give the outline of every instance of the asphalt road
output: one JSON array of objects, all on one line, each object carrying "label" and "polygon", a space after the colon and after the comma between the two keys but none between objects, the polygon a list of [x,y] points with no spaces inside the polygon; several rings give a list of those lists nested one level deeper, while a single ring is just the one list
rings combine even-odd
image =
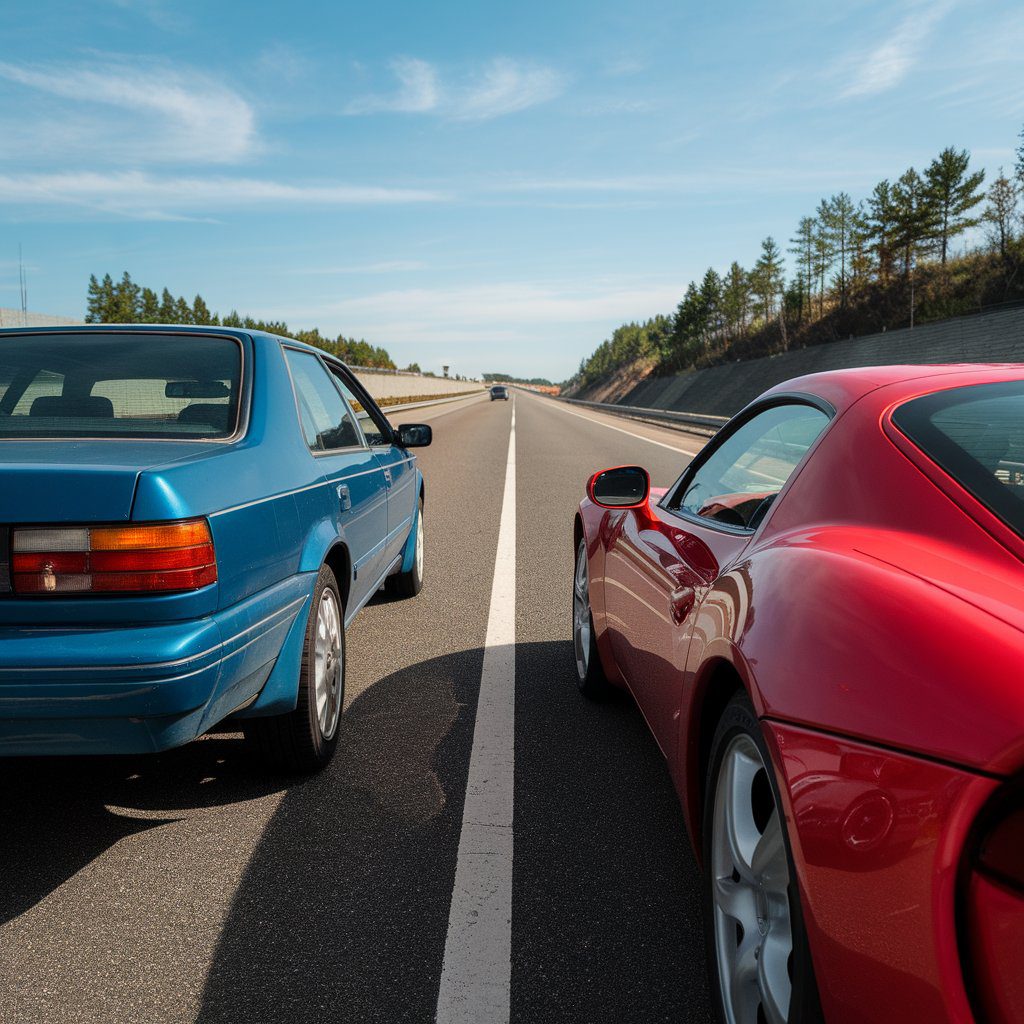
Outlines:
[{"label": "asphalt road", "polygon": [[[473,399],[408,413],[434,425],[434,445],[420,454],[426,481],[426,583],[419,598],[399,602],[378,598],[361,613],[348,635],[347,697],[338,756],[322,775],[301,781],[270,775],[250,760],[238,734],[220,733],[164,755],[129,759],[0,761],[0,1022],[87,1022],[431,1022],[437,1007],[486,639],[513,403]],[[515,712],[510,1015],[513,1022],[707,1021],[697,872],[665,766],[634,705],[625,696],[592,705],[577,694],[571,640],[572,515],[590,471],[640,461],[658,486],[672,482],[701,443],[684,435],[518,394],[516,404]]]}]

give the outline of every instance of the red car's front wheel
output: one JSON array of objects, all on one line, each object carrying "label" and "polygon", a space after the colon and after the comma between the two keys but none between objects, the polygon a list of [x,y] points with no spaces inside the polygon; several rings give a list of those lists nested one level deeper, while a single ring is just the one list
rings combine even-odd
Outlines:
[{"label": "red car's front wheel", "polygon": [[598,654],[589,597],[589,570],[585,539],[581,539],[577,551],[574,575],[573,602],[573,639],[579,689],[586,697],[597,698],[607,693],[608,685]]}]

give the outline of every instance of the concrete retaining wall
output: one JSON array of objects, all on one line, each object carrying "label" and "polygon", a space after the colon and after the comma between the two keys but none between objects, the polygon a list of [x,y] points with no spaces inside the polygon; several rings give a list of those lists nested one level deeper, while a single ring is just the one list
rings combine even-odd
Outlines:
[{"label": "concrete retaining wall", "polygon": [[353,371],[373,398],[380,399],[403,397],[428,397],[464,393],[483,390],[484,385],[478,382],[466,381],[457,381],[453,379],[421,376],[408,374],[392,374],[354,367]]},{"label": "concrete retaining wall", "polygon": [[24,313],[19,309],[0,307],[0,328],[25,327],[73,326],[83,324],[81,320],[47,314],[28,312]]},{"label": "concrete retaining wall", "polygon": [[730,416],[768,388],[795,377],[826,370],[875,365],[948,363],[953,362],[1024,362],[1024,308],[1016,308],[954,319],[915,328],[893,331],[788,352],[776,356],[723,365],[665,378],[648,378],[620,400],[623,405]]}]

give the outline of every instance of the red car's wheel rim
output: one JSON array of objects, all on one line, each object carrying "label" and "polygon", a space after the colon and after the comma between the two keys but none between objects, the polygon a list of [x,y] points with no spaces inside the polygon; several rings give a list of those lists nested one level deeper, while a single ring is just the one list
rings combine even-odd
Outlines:
[{"label": "red car's wheel rim", "polygon": [[722,1004],[728,1024],[786,1024],[792,990],[791,969],[793,943],[789,899],[789,870],[781,820],[761,756],[752,738],[741,732],[730,741],[723,756],[716,785],[711,856],[715,937]]}]

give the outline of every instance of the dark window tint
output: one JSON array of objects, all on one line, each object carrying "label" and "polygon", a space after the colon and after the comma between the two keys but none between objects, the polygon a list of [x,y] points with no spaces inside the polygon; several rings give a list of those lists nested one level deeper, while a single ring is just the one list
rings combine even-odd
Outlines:
[{"label": "dark window tint", "polygon": [[1019,534],[1024,535],[1024,380],[963,387],[935,393],[911,401],[896,410],[892,418],[896,426],[947,472]]},{"label": "dark window tint", "polygon": [[313,353],[287,349],[286,355],[294,384],[301,425],[308,445],[313,451],[325,451],[360,445],[361,441],[351,413],[323,364]]},{"label": "dark window tint", "polygon": [[809,448],[828,423],[827,415],[817,408],[800,404],[786,404],[772,407],[756,415],[733,432],[696,470],[684,483],[685,489],[675,504],[678,510],[727,525],[747,529],[756,527]]},{"label": "dark window tint", "polygon": [[221,438],[234,434],[238,421],[242,365],[240,344],[230,339],[198,335],[67,333],[0,336],[0,438]]}]

